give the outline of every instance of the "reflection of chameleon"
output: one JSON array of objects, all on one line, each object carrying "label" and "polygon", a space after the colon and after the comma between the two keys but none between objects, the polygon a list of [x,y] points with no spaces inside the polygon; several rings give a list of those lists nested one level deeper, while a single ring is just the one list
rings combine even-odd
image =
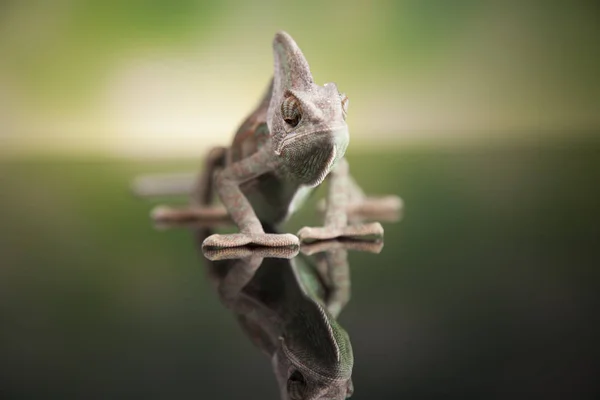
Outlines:
[{"label": "reflection of chameleon", "polygon": [[[275,63],[273,80],[261,103],[240,127],[230,147],[219,147],[212,150],[207,157],[205,165],[194,191],[194,203],[188,207],[177,209],[160,206],[153,211],[154,218],[162,221],[212,217],[218,209],[210,206],[214,189],[240,231],[234,234],[209,236],[203,246],[224,248],[252,244],[266,246],[286,246],[299,244],[298,238],[303,241],[319,240],[340,237],[382,237],[383,229],[378,222],[348,225],[348,209],[400,209],[401,203],[399,197],[367,198],[350,176],[344,155],[349,142],[348,128],[345,121],[348,108],[348,99],[332,82],[320,87],[314,83],[307,61],[293,39],[287,33],[281,32],[276,35],[273,43]],[[312,189],[322,183],[327,176],[329,180],[329,192],[327,197],[324,227],[304,227],[298,233],[298,237],[290,234],[266,234],[259,220],[276,226],[296,210]]]},{"label": "reflection of chameleon", "polygon": [[[353,389],[351,376],[354,362],[351,344],[347,333],[335,320],[349,299],[350,285],[347,258],[347,248],[377,252],[381,250],[382,243],[325,241],[303,247],[303,252],[316,254],[314,260],[302,254],[296,257],[298,250],[282,248],[276,249],[239,247],[234,249],[206,250],[205,256],[216,261],[208,262],[209,275],[215,284],[222,302],[235,313],[244,331],[251,340],[271,358],[273,369],[279,385],[282,399],[344,399],[351,396]],[[207,235],[205,230],[199,230],[198,240],[203,241]]]}]

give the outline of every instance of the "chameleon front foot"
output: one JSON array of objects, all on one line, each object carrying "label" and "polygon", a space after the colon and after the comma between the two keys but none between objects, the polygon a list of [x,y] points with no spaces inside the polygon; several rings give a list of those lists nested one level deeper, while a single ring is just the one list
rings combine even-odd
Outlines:
[{"label": "chameleon front foot", "polygon": [[384,231],[380,223],[376,222],[372,223],[349,225],[341,228],[327,227],[304,227],[297,234],[301,242],[310,242],[340,238],[345,238],[365,240],[373,240],[382,239]]},{"label": "chameleon front foot", "polygon": [[300,243],[298,238],[291,234],[267,234],[263,233],[257,234],[250,234],[238,233],[236,234],[214,234],[205,239],[202,245],[203,248],[228,248],[244,246],[250,246],[281,247],[299,246]]},{"label": "chameleon front foot", "polygon": [[246,258],[252,257],[271,258],[276,258],[291,259],[298,255],[300,248],[298,247],[258,247],[240,246],[242,247],[220,248],[204,248],[203,253],[206,258],[212,261]]}]

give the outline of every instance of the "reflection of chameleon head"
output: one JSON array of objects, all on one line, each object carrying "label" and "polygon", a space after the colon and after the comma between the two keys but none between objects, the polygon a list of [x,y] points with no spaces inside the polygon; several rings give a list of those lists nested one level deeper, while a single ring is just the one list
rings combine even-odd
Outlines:
[{"label": "reflection of chameleon head", "polygon": [[[282,399],[299,400],[336,399],[348,399],[353,393],[353,385],[351,375],[353,366],[352,351],[348,337],[345,331],[338,327],[337,333],[341,336],[335,340],[339,343],[335,346],[325,346],[321,349],[315,346],[315,343],[288,343],[284,337],[280,339],[281,344],[272,358],[272,363],[280,388]],[[338,346],[342,347],[336,358],[336,353],[328,353],[327,348],[331,349]],[[324,339],[323,335],[311,338],[307,336],[305,340],[319,338]]]},{"label": "reflection of chameleon head", "polygon": [[285,324],[284,335],[279,338],[279,344],[272,358],[272,363],[280,388],[282,399],[298,400],[303,399],[346,399],[352,395],[353,387],[351,376],[354,362],[352,349],[349,337],[347,333],[318,301],[311,296],[302,299],[296,299],[296,310],[293,317],[288,319]]},{"label": "reflection of chameleon head", "polygon": [[349,141],[348,127],[345,121],[348,104],[348,98],[339,92],[335,84],[331,83],[321,86],[314,84],[308,64],[300,49],[291,37],[286,32],[278,32],[273,42],[275,67],[272,97],[268,108],[267,122],[274,146],[274,151],[280,159],[282,167],[290,177],[305,185],[315,186],[321,183],[339,159],[343,157]]}]

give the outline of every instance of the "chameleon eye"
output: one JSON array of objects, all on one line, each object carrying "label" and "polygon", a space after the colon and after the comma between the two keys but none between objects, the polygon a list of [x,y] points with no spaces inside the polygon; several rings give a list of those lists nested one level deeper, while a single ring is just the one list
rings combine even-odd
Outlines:
[{"label": "chameleon eye", "polygon": [[346,118],[348,109],[349,101],[348,97],[343,93],[341,93],[340,96],[340,98],[342,109],[344,119]]},{"label": "chameleon eye", "polygon": [[296,371],[288,378],[287,387],[289,397],[293,400],[300,400],[304,398],[303,393],[306,386],[306,382],[304,376],[298,371]]},{"label": "chameleon eye", "polygon": [[281,106],[281,110],[282,116],[285,122],[292,127],[296,127],[299,123],[302,116],[302,112],[300,104],[298,100],[295,96],[291,95],[286,97],[283,101]]}]

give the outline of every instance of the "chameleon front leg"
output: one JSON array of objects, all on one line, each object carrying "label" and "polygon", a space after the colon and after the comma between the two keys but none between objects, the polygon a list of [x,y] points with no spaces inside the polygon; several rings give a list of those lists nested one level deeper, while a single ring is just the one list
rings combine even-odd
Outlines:
[{"label": "chameleon front leg", "polygon": [[272,170],[271,159],[267,149],[263,149],[249,157],[216,172],[214,176],[214,184],[217,192],[222,202],[225,206],[231,218],[241,231],[236,234],[214,234],[208,237],[203,243],[203,247],[212,247],[223,248],[254,245],[274,247],[287,246],[299,246],[299,239],[291,234],[266,234],[250,203],[239,188],[240,184]]},{"label": "chameleon front leg", "polygon": [[306,242],[331,239],[341,237],[361,239],[372,238],[377,239],[383,237],[383,229],[380,223],[376,222],[365,224],[348,225],[348,204],[351,185],[349,173],[349,167],[346,160],[342,159],[329,175],[329,184],[324,226],[322,227],[304,227],[297,233],[301,241]]}]

